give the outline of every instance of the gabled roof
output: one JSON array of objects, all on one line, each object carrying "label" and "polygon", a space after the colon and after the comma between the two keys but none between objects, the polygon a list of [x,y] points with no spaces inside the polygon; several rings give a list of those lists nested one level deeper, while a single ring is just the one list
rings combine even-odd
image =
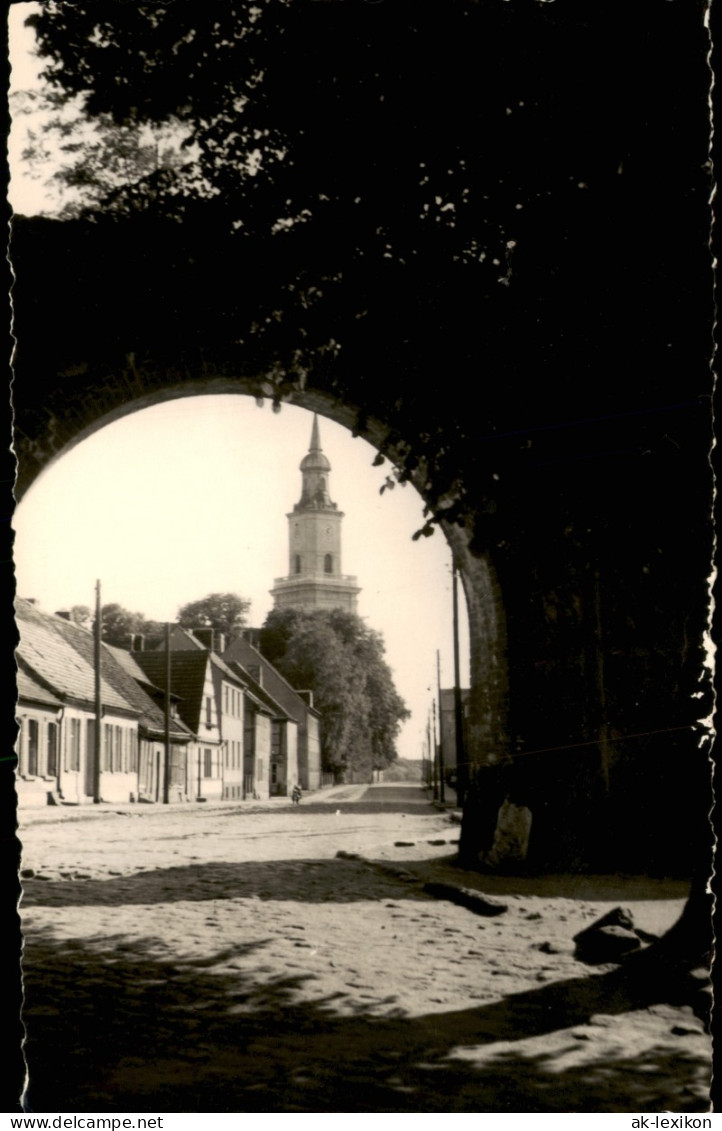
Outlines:
[{"label": "gabled roof", "polygon": [[[243,684],[243,679],[229,667],[220,654],[210,649],[200,640],[196,637],[193,631],[176,624],[171,626],[170,646],[173,653],[192,650],[206,652],[210,657],[212,665],[225,676],[237,684]],[[165,638],[152,649],[153,654],[159,652],[165,654]]]},{"label": "gabled roof", "polygon": [[39,704],[57,709],[61,706],[61,701],[38,683],[22,668],[18,668],[16,674],[17,691],[18,699]]},{"label": "gabled roof", "polygon": [[318,713],[305,701],[278,670],[244,637],[237,637],[228,647],[224,653],[224,659],[228,662],[236,662],[255,680],[252,669],[260,668],[262,672],[262,687],[277,703],[281,705],[288,716],[301,723],[309,711],[318,718]]},{"label": "gabled roof", "polygon": [[245,687],[249,678],[249,676],[233,669],[221,656],[214,652],[210,652],[211,664],[225,677],[231,680],[236,684]]},{"label": "gabled roof", "polygon": [[283,718],[294,721],[293,717],[270,695],[268,691],[251,676],[238,661],[233,661],[230,665],[246,683],[246,694],[265,710],[270,711],[274,717]]},{"label": "gabled roof", "polygon": [[[207,671],[209,662],[208,653],[204,650],[172,650],[171,675],[171,690],[179,699],[178,708],[183,721],[197,735],[200,719]],[[166,653],[156,651],[134,653],[139,666],[156,686],[163,686],[165,682],[166,660]]]},{"label": "gabled roof", "polygon": [[[95,677],[93,664],[64,638],[58,630],[59,626],[67,625],[87,637],[92,655],[93,639],[90,633],[60,618],[41,612],[28,602],[17,599],[15,608],[16,620],[20,639],[17,649],[18,666],[43,686],[64,700],[72,699],[94,709],[95,699]],[[138,715],[138,710],[108,681],[106,666],[101,665],[101,697],[105,707]]]},{"label": "gabled roof", "polygon": [[[141,725],[154,734],[165,734],[165,712],[141,686],[139,682],[147,682],[145,674],[128,651],[105,644],[105,648],[114,662],[113,674],[117,682],[118,689],[123,691],[127,698],[143,712],[140,721]],[[194,736],[187,726],[178,718],[170,718],[169,734],[172,739],[189,739]],[[138,672],[138,678],[131,674],[134,670]],[[165,693],[158,688],[160,695]]]},{"label": "gabled roof", "polygon": [[[205,651],[206,647],[194,634],[191,630],[185,628],[177,623],[170,626],[171,646],[171,651],[184,650],[194,650]],[[151,652],[165,651],[165,636],[162,636],[154,645],[150,650]]]}]

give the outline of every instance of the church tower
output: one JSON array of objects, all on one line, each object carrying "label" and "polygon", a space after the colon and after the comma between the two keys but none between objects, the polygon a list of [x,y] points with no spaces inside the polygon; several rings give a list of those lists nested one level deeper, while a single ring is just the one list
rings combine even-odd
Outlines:
[{"label": "church tower", "polygon": [[344,515],[330,499],[328,483],[331,465],[321,448],[318,418],[314,415],[309,451],[301,462],[302,482],[301,499],[287,516],[289,524],[289,576],[276,579],[271,593],[276,608],[295,608],[305,610],[317,608],[338,608],[356,614],[359,588],[354,577],[341,574],[341,525]]}]

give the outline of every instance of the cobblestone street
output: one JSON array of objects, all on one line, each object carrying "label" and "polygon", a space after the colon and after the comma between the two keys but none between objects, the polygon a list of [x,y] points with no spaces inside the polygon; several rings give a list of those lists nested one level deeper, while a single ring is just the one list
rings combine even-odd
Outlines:
[{"label": "cobblestone street", "polygon": [[[21,815],[26,1047],[29,1075],[28,1105],[32,1111],[304,1112],[705,1111],[709,1108],[710,1041],[689,1005],[659,1001],[640,1009],[610,989],[609,968],[589,968],[573,958],[572,935],[613,906],[629,907],[640,927],[659,934],[679,916],[687,892],[684,882],[612,877],[495,878],[460,871],[453,864],[460,827],[453,813],[434,808],[417,785],[326,789],[293,807],[284,799],[260,805],[44,810]],[[491,918],[425,892],[429,879],[472,886],[508,908]]]}]

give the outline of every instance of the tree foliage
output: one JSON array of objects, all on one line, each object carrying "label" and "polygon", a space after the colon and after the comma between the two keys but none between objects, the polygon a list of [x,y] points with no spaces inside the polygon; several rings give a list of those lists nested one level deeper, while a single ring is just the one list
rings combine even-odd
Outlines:
[{"label": "tree foliage", "polygon": [[159,194],[171,194],[174,186],[174,172],[192,159],[191,152],[183,147],[184,132],[177,122],[159,125],[132,122],[118,124],[108,113],[89,120],[83,111],[83,99],[43,85],[38,89],[13,91],[10,98],[14,127],[23,137],[21,176],[43,182],[47,199],[44,212],[66,220],[101,207],[105,213],[126,215],[132,210],[139,212],[152,208]]},{"label": "tree foliage", "polygon": [[69,617],[72,623],[84,628],[89,629],[92,625],[93,614],[90,608],[85,605],[73,605],[69,611]]},{"label": "tree foliage", "polygon": [[[684,21],[680,5],[591,0],[583,5],[449,0],[442,9],[402,0],[384,4],[246,0],[215,6],[210,20],[193,0],[170,4],[49,0],[32,19],[52,90],[80,102],[90,121],[112,121],[121,130],[180,123],[194,159],[165,178],[143,179],[113,199],[113,221],[125,215],[131,223],[106,254],[126,277],[115,322],[133,326],[134,348],[191,351],[199,345],[198,309],[204,309],[203,345],[224,343],[224,360],[238,372],[260,375],[262,393],[279,402],[308,383],[357,406],[360,431],[369,410],[388,427],[386,445],[402,479],[416,474],[431,508],[426,534],[441,517],[490,530],[499,483],[508,484],[510,464],[533,461],[545,437],[531,424],[615,411],[620,393],[633,410],[668,371],[695,328],[675,317],[675,288],[654,274],[654,246],[663,227],[677,277],[691,277],[697,252],[694,233],[669,230],[668,217],[706,190],[707,90],[668,82]],[[668,167],[651,192],[631,180],[625,140],[636,128],[643,131],[650,149],[663,153],[673,135],[680,175]],[[644,52],[646,81],[637,97],[618,81],[635,43]],[[648,299],[632,313],[623,291],[607,282],[622,271]],[[699,130],[679,129],[680,117],[693,99],[700,100]],[[148,261],[147,212],[168,223],[151,233],[158,254]],[[475,390],[473,415],[457,410],[455,391]],[[668,132],[652,136],[644,89],[655,89],[655,126]],[[671,330],[658,346],[647,325],[651,317],[665,321]],[[706,256],[706,213],[700,211],[699,249]],[[636,343],[620,366],[619,340]],[[604,374],[589,400],[589,371]],[[633,368],[641,376],[632,394],[625,374]],[[655,52],[646,49],[653,17]],[[499,395],[501,371],[510,396]]]},{"label": "tree foliage", "polygon": [[[107,643],[127,650],[131,650],[132,640],[135,635],[142,635],[148,637],[160,636],[163,628],[160,622],[149,620],[142,613],[129,611],[118,603],[113,602],[103,605],[101,609],[102,639]],[[71,617],[79,623],[73,615],[77,608],[71,611]]]},{"label": "tree foliage", "polygon": [[178,622],[182,627],[192,630],[196,628],[211,628],[217,632],[225,634],[228,642],[238,636],[247,622],[246,618],[250,607],[250,600],[234,593],[210,593],[205,597],[185,604],[178,611]]},{"label": "tree foliage", "polygon": [[384,643],[381,634],[367,627],[359,617],[339,609],[304,611],[292,609],[275,609],[269,615],[261,631],[260,644],[263,653],[295,687],[313,690],[315,706],[321,714],[321,742],[323,766],[341,780],[369,781],[374,770],[382,769],[397,759],[396,742],[400,725],[410,714],[394,686],[393,675],[384,658]]}]

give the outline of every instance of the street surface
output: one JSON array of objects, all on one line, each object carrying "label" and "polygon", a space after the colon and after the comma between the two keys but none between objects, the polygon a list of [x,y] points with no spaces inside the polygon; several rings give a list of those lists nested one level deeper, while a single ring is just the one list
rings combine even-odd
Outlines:
[{"label": "street surface", "polygon": [[[35,1112],[699,1112],[709,1110],[710,1041],[689,1005],[658,1001],[642,1009],[610,992],[606,972],[574,960],[572,935],[614,906],[628,907],[641,928],[659,934],[679,916],[687,892],[685,883],[630,877],[495,877],[462,871],[453,865],[459,833],[458,814],[432,806],[418,785],[342,786],[306,796],[297,808],[286,799],[210,806],[51,808],[21,813],[26,1051],[29,1075],[28,1108]],[[472,887],[508,908],[488,918],[423,891],[429,879]]]}]

